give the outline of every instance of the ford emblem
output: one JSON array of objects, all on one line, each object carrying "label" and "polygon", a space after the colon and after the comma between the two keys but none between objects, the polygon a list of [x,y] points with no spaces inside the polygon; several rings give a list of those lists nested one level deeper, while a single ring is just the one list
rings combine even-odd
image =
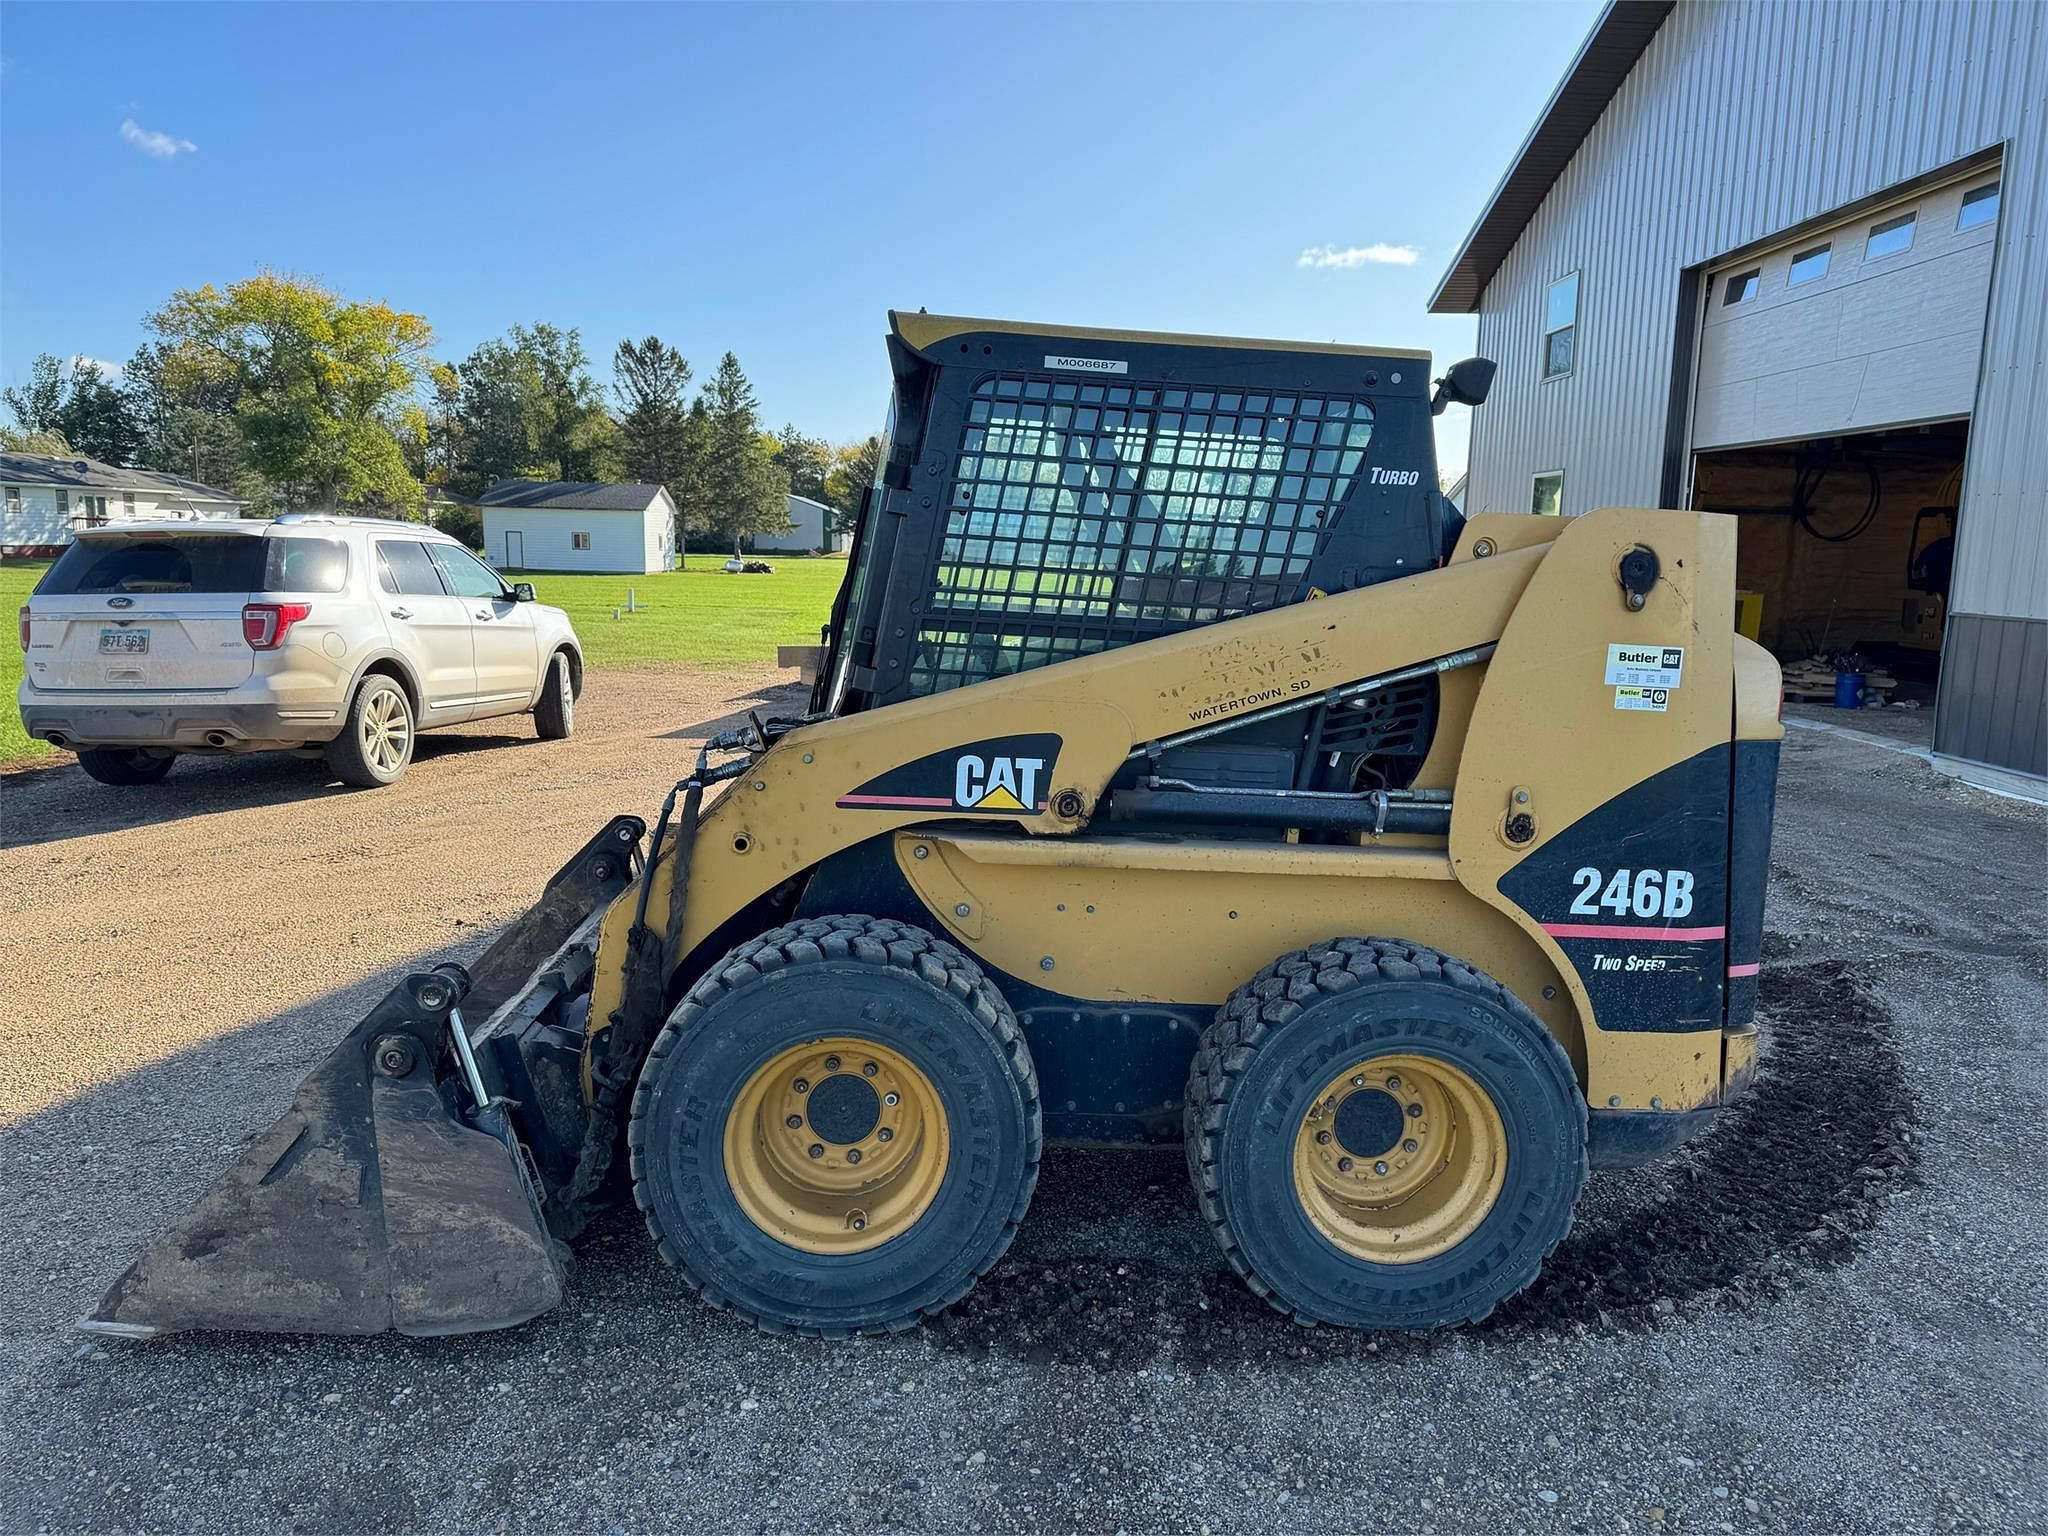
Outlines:
[{"label": "ford emblem", "polygon": [[134,604],[134,599],[124,596],[116,596],[108,599],[108,605],[113,608],[120,609],[131,608]]}]

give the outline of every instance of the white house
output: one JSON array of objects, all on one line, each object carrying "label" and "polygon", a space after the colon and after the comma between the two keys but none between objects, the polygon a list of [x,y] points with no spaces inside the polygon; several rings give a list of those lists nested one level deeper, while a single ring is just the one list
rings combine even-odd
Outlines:
[{"label": "white house", "polygon": [[847,548],[847,534],[831,532],[835,510],[810,498],[792,494],[787,497],[788,513],[794,526],[783,533],[752,536],[747,543],[756,552],[787,552],[792,553],[818,551],[841,553]]},{"label": "white house", "polygon": [[177,476],[148,470],[121,468],[79,455],[50,455],[0,452],[0,556],[52,557],[71,542],[78,529],[132,520],[178,516],[238,518],[245,503],[226,491]]},{"label": "white house", "polygon": [[486,559],[502,570],[650,573],[672,569],[676,552],[676,508],[666,489],[658,484],[619,484],[518,480],[503,480],[493,485],[477,500],[482,512]]}]

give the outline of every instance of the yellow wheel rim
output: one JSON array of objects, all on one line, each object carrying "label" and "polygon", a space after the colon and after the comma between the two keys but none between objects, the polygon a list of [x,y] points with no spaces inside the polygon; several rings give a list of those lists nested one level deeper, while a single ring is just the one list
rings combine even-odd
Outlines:
[{"label": "yellow wheel rim", "polygon": [[785,1050],[753,1074],[742,1088],[726,1122],[723,1146],[727,1182],[744,1212],[763,1232],[793,1247],[818,1254],[851,1254],[873,1249],[910,1230],[929,1207],[944,1179],[950,1146],[945,1112],[929,1079],[901,1053],[854,1037],[831,1037]]},{"label": "yellow wheel rim", "polygon": [[1356,1258],[1382,1264],[1413,1263],[1442,1254],[1470,1237],[1491,1211],[1504,1184],[1508,1139],[1499,1113],[1487,1092],[1469,1075],[1444,1061],[1416,1055],[1391,1055],[1361,1061],[1330,1079],[1297,1129],[1293,1165],[1296,1194],[1311,1222],[1335,1247]]}]

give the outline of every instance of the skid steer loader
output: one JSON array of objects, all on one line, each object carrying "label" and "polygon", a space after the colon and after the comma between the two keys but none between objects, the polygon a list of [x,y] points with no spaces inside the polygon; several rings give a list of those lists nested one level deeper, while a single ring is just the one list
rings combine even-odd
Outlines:
[{"label": "skid steer loader", "polygon": [[958,320],[892,315],[893,411],[809,709],[714,737],[651,826],[623,815],[597,833],[473,969],[441,964],[405,978],[309,1077],[282,1120],[120,1279],[83,1327],[131,1335],[190,1328],[429,1334],[518,1325],[562,1298],[567,1245],[606,1199],[635,1199],[660,1253],[705,1300],[768,1327],[834,1335],[904,1328],[958,1300],[1002,1255],[1031,1201],[1043,1140],[1183,1144],[1201,1215],[1247,1284],[1299,1320],[1410,1330],[1475,1320],[1528,1283],[1568,1229],[1588,1166],[1645,1161],[1700,1133],[1755,1069],[1754,998],[1780,724],[1776,665],[1734,631],[1735,520],[1655,509],[1462,518],[1437,491],[1430,417],[1446,401],[1483,401],[1493,365],[1468,359],[1431,387],[1424,353]]}]

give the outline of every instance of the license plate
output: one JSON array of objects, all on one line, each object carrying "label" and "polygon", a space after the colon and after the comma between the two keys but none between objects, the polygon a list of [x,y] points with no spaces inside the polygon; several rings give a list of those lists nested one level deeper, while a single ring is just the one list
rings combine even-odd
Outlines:
[{"label": "license plate", "polygon": [[150,632],[147,628],[139,629],[101,628],[99,635],[99,653],[103,655],[139,655],[148,653]]}]

